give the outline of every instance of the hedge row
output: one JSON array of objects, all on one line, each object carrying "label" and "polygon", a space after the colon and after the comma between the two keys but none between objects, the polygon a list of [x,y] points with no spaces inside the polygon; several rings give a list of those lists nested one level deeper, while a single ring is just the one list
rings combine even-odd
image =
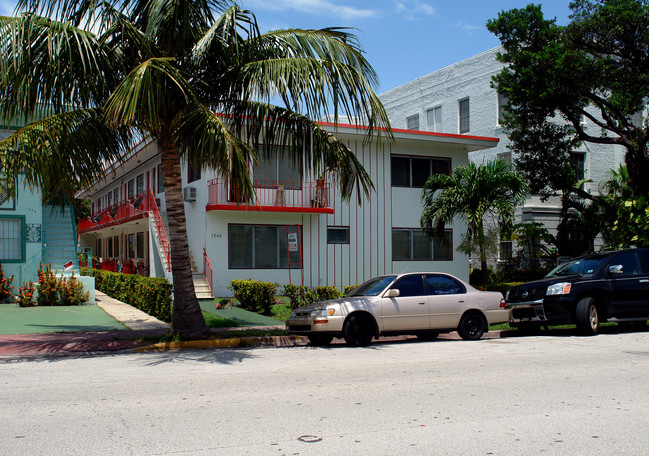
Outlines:
[{"label": "hedge row", "polygon": [[95,288],[111,297],[133,306],[165,322],[171,322],[172,316],[172,286],[167,279],[161,278],[109,272],[104,270],[82,268],[82,275],[91,275],[95,277]]}]

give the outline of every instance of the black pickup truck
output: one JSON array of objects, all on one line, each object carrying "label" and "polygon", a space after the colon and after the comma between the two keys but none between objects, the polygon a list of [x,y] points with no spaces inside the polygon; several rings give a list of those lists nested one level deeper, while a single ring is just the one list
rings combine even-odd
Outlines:
[{"label": "black pickup truck", "polygon": [[543,279],[516,286],[510,289],[505,296],[506,306],[509,310],[509,324],[520,329],[534,327],[565,324],[576,324],[578,333],[582,335],[594,335],[598,333],[600,322],[608,321],[625,322],[646,322],[649,318],[649,248],[639,248],[595,253],[560,264]]}]

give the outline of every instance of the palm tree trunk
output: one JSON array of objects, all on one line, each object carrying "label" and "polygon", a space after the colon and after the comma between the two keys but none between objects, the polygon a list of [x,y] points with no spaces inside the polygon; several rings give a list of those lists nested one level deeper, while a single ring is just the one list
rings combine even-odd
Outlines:
[{"label": "palm tree trunk", "polygon": [[488,277],[489,273],[487,264],[485,240],[484,231],[484,223],[481,221],[479,231],[479,249],[481,268],[480,280],[482,285],[485,285],[488,281]]},{"label": "palm tree trunk", "polygon": [[206,336],[209,332],[196,297],[192,276],[186,226],[186,220],[184,204],[182,196],[182,182],[180,169],[180,160],[177,147],[169,142],[159,141],[159,150],[161,157],[161,167],[163,176],[167,214],[169,222],[169,238],[174,290],[174,301],[172,317],[172,332],[186,339],[196,339]]}]

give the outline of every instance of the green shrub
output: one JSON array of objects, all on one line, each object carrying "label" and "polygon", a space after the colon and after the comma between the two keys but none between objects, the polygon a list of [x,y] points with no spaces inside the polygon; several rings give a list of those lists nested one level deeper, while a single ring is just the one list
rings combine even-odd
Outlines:
[{"label": "green shrub", "polygon": [[149,277],[111,272],[103,270],[82,268],[82,274],[95,276],[95,288],[113,298],[133,306],[146,313],[166,322],[171,322],[172,316],[172,285],[165,278]]},{"label": "green shrub", "polygon": [[12,296],[12,291],[14,287],[11,285],[14,279],[13,275],[7,278],[5,277],[4,272],[2,268],[2,264],[0,264],[0,302],[7,298]]},{"label": "green shrub", "polygon": [[69,278],[62,277],[59,283],[60,305],[81,305],[89,300],[89,292],[84,292],[83,284],[72,274]]},{"label": "green shrub", "polygon": [[344,287],[343,290],[343,295],[346,296],[350,294],[353,291],[360,286],[360,284],[357,284],[353,285],[349,285]]},{"label": "green shrub", "polygon": [[31,281],[27,282],[29,283],[24,283],[23,286],[19,287],[19,293],[16,297],[17,304],[21,307],[32,307],[37,305],[34,299],[36,291],[36,285]]},{"label": "green shrub", "polygon": [[278,284],[267,282],[249,280],[232,280],[228,288],[233,290],[235,297],[240,303],[240,307],[247,310],[263,314],[264,315],[271,316],[271,307],[275,301],[275,295]]},{"label": "green shrub", "polygon": [[304,286],[292,285],[284,285],[283,295],[288,297],[289,299],[291,309],[293,309],[316,302],[325,301],[342,297],[344,295],[336,287],[330,286],[320,286],[313,288]]},{"label": "green shrub", "polygon": [[39,306],[52,306],[61,304],[59,295],[60,283],[54,274],[50,265],[48,264],[44,266],[40,263],[38,270],[38,284],[36,288],[38,293],[37,298],[37,302]]}]

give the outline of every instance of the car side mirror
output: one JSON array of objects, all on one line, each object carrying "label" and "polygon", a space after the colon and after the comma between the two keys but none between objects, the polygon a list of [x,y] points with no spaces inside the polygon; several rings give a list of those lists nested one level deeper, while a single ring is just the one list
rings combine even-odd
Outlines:
[{"label": "car side mirror", "polygon": [[623,265],[612,265],[608,267],[608,273],[611,275],[617,275],[622,274],[624,273],[624,269]]},{"label": "car side mirror", "polygon": [[384,295],[385,298],[392,298],[397,297],[401,294],[400,293],[399,289],[389,289]]}]

